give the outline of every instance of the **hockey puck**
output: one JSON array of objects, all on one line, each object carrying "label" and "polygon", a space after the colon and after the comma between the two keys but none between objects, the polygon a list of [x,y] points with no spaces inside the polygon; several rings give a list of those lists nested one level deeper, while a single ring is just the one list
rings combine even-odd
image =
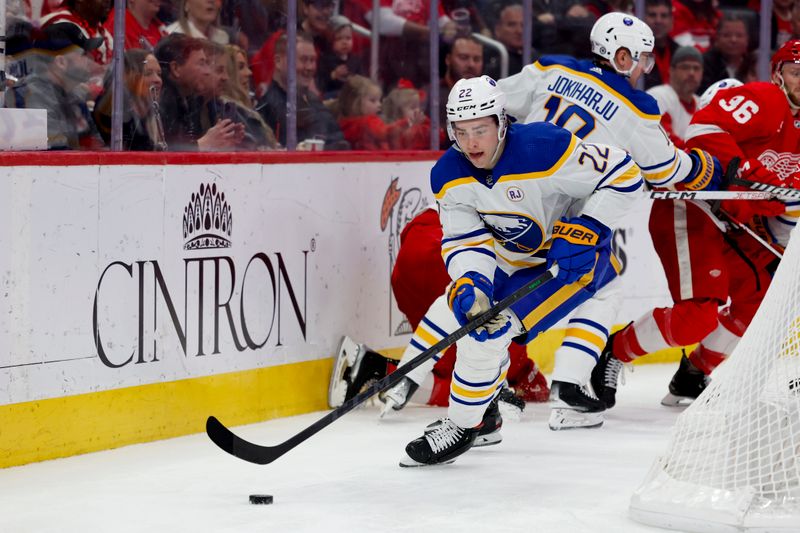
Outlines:
[{"label": "hockey puck", "polygon": [[273,503],[273,495],[256,494],[252,494],[248,497],[251,504],[257,504],[264,505]]}]

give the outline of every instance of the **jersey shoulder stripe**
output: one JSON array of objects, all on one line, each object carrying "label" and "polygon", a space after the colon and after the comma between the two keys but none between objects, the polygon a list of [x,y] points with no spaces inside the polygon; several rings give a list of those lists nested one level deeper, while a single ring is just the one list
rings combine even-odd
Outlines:
[{"label": "jersey shoulder stripe", "polygon": [[642,118],[649,120],[660,121],[661,115],[657,102],[652,96],[643,91],[633,88],[625,77],[598,67],[590,60],[580,60],[567,56],[543,56],[532,66],[542,71],[555,70],[596,83],[607,92],[617,97],[633,112]]},{"label": "jersey shoulder stripe", "polygon": [[558,170],[575,150],[579,139],[567,130],[547,122],[534,122],[527,124],[513,124],[509,129],[505,155],[510,158],[504,169],[504,175],[498,179],[498,182],[527,179],[536,179],[550,176]]}]

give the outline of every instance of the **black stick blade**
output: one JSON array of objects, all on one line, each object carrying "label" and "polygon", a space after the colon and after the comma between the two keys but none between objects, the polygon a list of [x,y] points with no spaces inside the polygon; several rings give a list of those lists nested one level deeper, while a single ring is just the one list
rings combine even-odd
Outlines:
[{"label": "black stick blade", "polygon": [[207,420],[206,427],[206,432],[209,437],[220,449],[238,458],[251,463],[264,465],[270,463],[283,454],[277,453],[273,453],[276,447],[262,446],[249,442],[239,437],[224,425],[214,416],[210,416]]}]

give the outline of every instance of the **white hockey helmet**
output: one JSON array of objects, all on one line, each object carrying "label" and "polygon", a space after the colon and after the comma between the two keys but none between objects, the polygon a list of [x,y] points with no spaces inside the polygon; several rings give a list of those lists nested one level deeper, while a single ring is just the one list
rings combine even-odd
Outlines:
[{"label": "white hockey helmet", "polygon": [[705,107],[713,100],[715,96],[720,90],[729,88],[743,86],[742,82],[735,78],[725,78],[727,79],[720,80],[709,86],[699,98],[699,105],[698,109]]},{"label": "white hockey helmet", "polygon": [[498,140],[503,141],[507,128],[507,121],[505,111],[506,95],[497,85],[496,81],[487,75],[473,78],[461,79],[455,83],[449,94],[446,106],[447,122],[447,130],[450,140],[456,142],[455,134],[452,123],[459,121],[468,120],[490,116],[497,116],[498,122]]},{"label": "white hockey helmet", "polygon": [[[616,71],[625,76],[629,76],[640,60],[644,60],[643,69],[645,73],[649,73],[654,65],[655,59],[652,53],[654,46],[654,34],[648,25],[634,16],[626,13],[612,12],[601,16],[595,23],[590,33],[590,40],[593,53],[608,60]],[[614,60],[616,53],[621,48],[626,48],[630,53],[634,62],[632,67],[626,71],[620,70]]]}]

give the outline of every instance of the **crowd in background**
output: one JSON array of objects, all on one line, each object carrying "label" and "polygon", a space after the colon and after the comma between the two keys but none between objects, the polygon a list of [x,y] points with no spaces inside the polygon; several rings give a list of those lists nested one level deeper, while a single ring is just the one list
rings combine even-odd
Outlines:
[{"label": "crowd in background", "polygon": [[[281,150],[286,143],[287,70],[287,0],[128,0],[125,19],[123,150]],[[372,13],[373,0],[299,0],[296,48],[297,124],[298,149],[353,150],[429,149],[431,140],[428,96],[431,92],[429,53],[429,0],[381,0],[378,13]],[[48,113],[48,144],[51,149],[103,150],[110,146],[112,95],[113,10],[111,0],[8,0],[6,107],[44,108]],[[645,79],[645,89],[670,86],[684,110],[691,114],[699,93],[716,81],[732,77],[744,82],[756,80],[754,50],[758,42],[759,0],[646,0],[644,19],[654,32],[656,67]],[[444,103],[457,79],[483,74],[501,77],[501,54],[481,36],[498,41],[508,52],[508,75],[523,68],[523,6],[512,0],[440,0],[437,24],[440,40],[439,119],[440,126],[445,124]],[[590,58],[588,33],[597,17],[611,11],[633,12],[632,0],[533,0],[532,37],[533,59],[544,54],[564,54]],[[772,18],[772,49],[800,35],[800,0],[774,0]],[[379,81],[370,78],[370,30],[374,20],[379,21]],[[439,128],[440,147],[447,147],[446,134]],[[681,135],[668,128],[678,143]]]}]

